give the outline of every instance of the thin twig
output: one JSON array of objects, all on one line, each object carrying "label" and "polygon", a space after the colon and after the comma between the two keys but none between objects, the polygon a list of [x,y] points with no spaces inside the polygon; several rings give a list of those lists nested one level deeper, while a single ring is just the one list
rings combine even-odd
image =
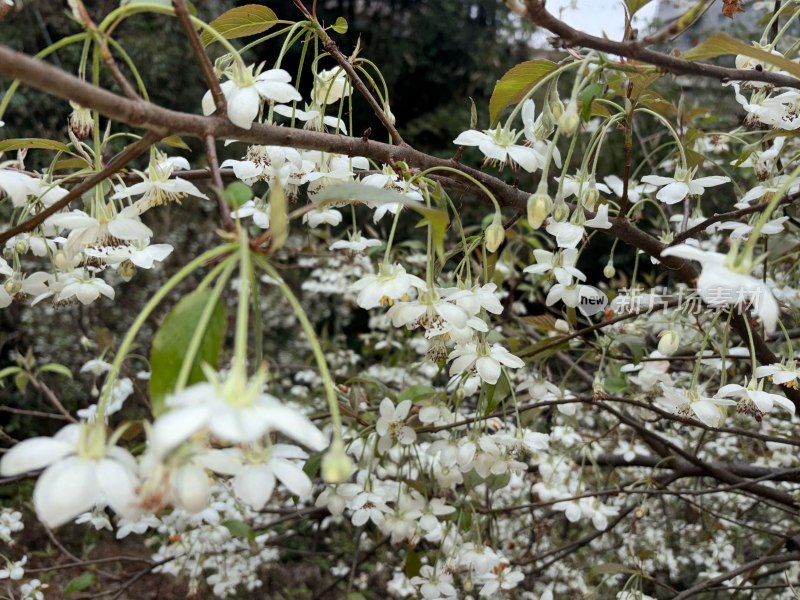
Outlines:
[{"label": "thin twig", "polygon": [[197,62],[200,67],[204,78],[211,92],[217,112],[221,116],[227,115],[227,102],[212,64],[208,56],[202,43],[201,39],[191,21],[191,18],[186,5],[185,0],[171,0],[178,20],[185,32]]},{"label": "thin twig", "polygon": [[232,231],[236,228],[231,216],[230,208],[224,196],[224,186],[221,175],[219,165],[216,149],[216,141],[213,135],[208,134],[205,139],[206,152],[213,184],[212,189],[217,201],[223,226],[226,230]]}]

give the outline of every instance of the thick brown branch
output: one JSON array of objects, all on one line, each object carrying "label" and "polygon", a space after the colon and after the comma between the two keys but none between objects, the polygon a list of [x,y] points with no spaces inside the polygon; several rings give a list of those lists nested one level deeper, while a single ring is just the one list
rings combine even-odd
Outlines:
[{"label": "thick brown branch", "polygon": [[669,72],[679,75],[695,75],[725,81],[758,81],[782,87],[800,88],[800,79],[771,72],[745,69],[733,69],[700,62],[690,61],[646,48],[642,42],[635,41],[618,42],[584,33],[571,27],[548,12],[545,7],[545,2],[541,0],[526,0],[526,16],[534,23],[549,30],[559,37],[565,47],[584,47],[624,57],[660,67]]}]

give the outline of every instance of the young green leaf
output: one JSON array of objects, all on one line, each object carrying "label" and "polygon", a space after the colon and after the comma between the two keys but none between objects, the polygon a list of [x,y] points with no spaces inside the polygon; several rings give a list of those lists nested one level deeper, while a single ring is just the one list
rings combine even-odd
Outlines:
[{"label": "young green leaf", "polygon": [[547,60],[532,60],[518,64],[506,72],[496,84],[489,102],[490,122],[494,124],[503,110],[507,107],[520,101],[531,88],[537,82],[557,68],[557,64]]},{"label": "young green leaf", "polygon": [[[222,14],[211,22],[210,26],[227,39],[232,39],[260,34],[274,26],[278,20],[272,9],[261,5],[249,4],[234,8]],[[202,43],[207,46],[213,42],[215,38],[211,33],[205,30],[201,36]]]},{"label": "young green leaf", "polygon": [[[184,357],[198,323],[211,295],[211,290],[194,291],[182,298],[167,315],[153,338],[150,354],[151,371],[150,388],[151,403],[154,415],[158,416],[163,410],[164,397],[173,390],[179,374]],[[187,382],[191,384],[207,380],[200,366],[205,363],[215,368],[218,366],[219,354],[224,340],[227,320],[224,306],[220,301],[215,307],[207,327]]]}]

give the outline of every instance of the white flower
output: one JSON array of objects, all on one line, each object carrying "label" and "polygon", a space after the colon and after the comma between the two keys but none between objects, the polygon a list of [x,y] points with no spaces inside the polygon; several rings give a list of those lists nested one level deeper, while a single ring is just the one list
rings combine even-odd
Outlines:
[{"label": "white flower", "polygon": [[47,294],[48,290],[48,285],[52,278],[52,274],[42,271],[26,276],[22,274],[15,274],[0,287],[0,308],[4,308],[8,306],[15,300],[20,301],[32,297],[35,299]]},{"label": "white flower", "polygon": [[[651,193],[657,189],[655,186],[644,183],[640,184],[635,179],[629,179],[628,194],[629,201],[633,204],[637,203],[644,195]],[[624,183],[622,179],[615,175],[610,175],[603,178],[605,183],[615,195],[622,198],[624,189]]]},{"label": "white flower", "polygon": [[21,560],[14,562],[6,560],[6,564],[5,568],[0,568],[0,580],[6,579],[15,580],[21,580],[24,576],[24,566],[27,562],[27,556],[23,556]]},{"label": "white flower", "polygon": [[555,253],[539,249],[535,249],[533,253],[536,260],[536,264],[526,267],[522,272],[540,275],[552,272],[558,282],[563,285],[568,285],[573,283],[573,277],[579,281],[585,281],[586,277],[582,272],[575,267],[579,254],[578,250],[574,248],[568,248]]},{"label": "white flower", "polygon": [[680,167],[676,169],[674,177],[666,177],[651,175],[644,176],[641,181],[661,187],[656,195],[657,199],[667,204],[674,204],[680,202],[689,195],[701,195],[706,188],[721,185],[731,180],[725,176],[712,176],[695,179],[696,167],[692,169],[685,169]]},{"label": "white flower", "polygon": [[102,295],[112,300],[115,298],[115,290],[103,280],[87,270],[88,269],[79,268],[66,275],[60,282],[62,285],[56,295],[56,302],[62,302],[67,301],[74,297],[78,299],[82,304],[86,305],[90,304],[96,300]]},{"label": "white flower", "polygon": [[763,380],[756,385],[756,380],[752,380],[746,387],[738,384],[728,384],[719,389],[716,395],[718,397],[723,397],[740,396],[742,398],[737,405],[737,410],[742,413],[754,415],[757,420],[761,420],[761,414],[770,413],[775,403],[793,415],[795,412],[795,405],[783,396],[778,394],[773,394],[763,391]]},{"label": "white flower", "polygon": [[528,172],[533,172],[540,168],[540,155],[532,148],[516,144],[521,134],[513,130],[503,129],[498,125],[496,129],[483,131],[471,130],[463,132],[454,140],[455,144],[466,146],[477,146],[486,158],[486,162],[492,164],[497,163],[501,169],[508,163],[513,170],[518,165]]},{"label": "white flower", "polygon": [[379,526],[383,523],[386,514],[391,512],[391,508],[386,505],[386,499],[377,493],[363,491],[357,495],[348,503],[347,508],[353,511],[351,518],[352,524],[358,527],[364,525],[371,520],[375,525]]},{"label": "white flower", "polygon": [[315,106],[307,106],[305,111],[285,105],[277,105],[273,108],[275,113],[288,118],[294,118],[305,123],[305,128],[307,128],[319,131],[324,131],[325,126],[341,131],[342,134],[347,135],[347,129],[344,120],[334,116],[325,116],[322,111]]},{"label": "white flower", "polygon": [[[727,221],[716,225],[716,228],[724,230],[731,230],[730,235],[731,239],[747,239],[755,226],[748,223],[742,223],[735,221]],[[784,231],[784,223],[789,220],[789,216],[784,216],[773,219],[765,223],[760,231],[760,235],[775,235]]]},{"label": "white flower", "polygon": [[689,417],[693,416],[697,418],[709,427],[720,427],[724,422],[726,414],[725,406],[736,405],[732,400],[716,397],[704,397],[696,388],[686,391],[662,384],[662,395],[657,398],[657,402],[676,414]]},{"label": "white flower", "polygon": [[393,265],[386,263],[380,263],[378,274],[368,275],[355,282],[350,286],[351,290],[358,293],[356,302],[360,307],[368,310],[380,306],[393,305],[396,300],[407,301],[414,288],[423,291],[426,287],[425,281],[416,276],[408,274],[402,266],[398,264]]},{"label": "white flower", "polygon": [[176,202],[180,204],[181,199],[190,196],[207,199],[207,195],[199,191],[197,187],[189,181],[176,177],[172,177],[173,170],[184,166],[183,162],[177,157],[167,158],[161,155],[149,165],[148,173],[134,171],[141,177],[141,181],[130,186],[118,188],[111,198],[113,200],[141,196],[135,204],[138,215],[155,206],[165,205],[171,202]]},{"label": "white flower", "polygon": [[261,391],[264,379],[261,374],[248,383],[241,369],[235,368],[223,383],[210,373],[212,382],[195,384],[167,398],[166,405],[170,410],[158,418],[153,426],[152,445],[157,455],[164,456],[171,450],[197,432],[206,429],[217,438],[235,443],[255,442],[271,431],[278,431],[315,450],[321,450],[327,446],[326,438],[309,419],[297,411],[282,404],[274,397]]},{"label": "white flower", "polygon": [[19,443],[6,452],[0,460],[0,476],[11,476],[47,467],[38,480],[34,489],[33,500],[39,520],[49,527],[56,527],[68,522],[90,509],[103,498],[119,515],[130,516],[136,512],[133,502],[137,483],[135,459],[124,449],[106,444],[105,425],[70,424],[63,428],[54,437],[34,437]]},{"label": "white flower", "polygon": [[321,71],[315,74],[314,85],[312,93],[312,98],[315,103],[320,106],[327,104],[332,104],[344,97],[349,96],[352,92],[352,88],[346,74],[341,67],[334,67],[334,68]]},{"label": "white flower", "polygon": [[732,305],[740,305],[751,306],[756,314],[762,321],[768,333],[774,331],[777,325],[780,309],[769,287],[762,281],[740,271],[747,268],[746,263],[734,271],[729,265],[735,261],[735,256],[705,251],[687,244],[681,244],[664,249],[660,256],[676,256],[701,262],[702,270],[697,282],[697,288],[704,302],[713,307]]},{"label": "white flower", "polygon": [[361,236],[359,232],[354,234],[348,234],[349,238],[348,240],[339,240],[330,245],[330,250],[345,250],[354,253],[360,253],[367,249],[367,248],[380,246],[382,243],[380,240],[367,238]]},{"label": "white flower", "polygon": [[423,600],[446,600],[458,598],[458,593],[456,589],[453,585],[452,575],[439,568],[440,566],[437,562],[437,569],[430,565],[423,565],[420,569],[419,575],[411,578],[411,584],[419,587],[419,591]]},{"label": "white flower", "polygon": [[602,229],[608,229],[612,227],[612,225],[608,218],[608,204],[603,204],[598,207],[597,212],[593,218],[585,221],[583,226]]},{"label": "white flower", "polygon": [[423,292],[417,300],[407,302],[403,301],[395,303],[389,310],[387,314],[392,321],[393,326],[398,327],[406,326],[409,330],[421,326],[425,329],[437,329],[447,325],[460,329],[466,326],[469,316],[465,310],[440,298],[437,293]]},{"label": "white flower", "polygon": [[[173,252],[174,248],[169,244],[149,244],[139,243],[133,245],[117,247],[113,249],[107,254],[106,258],[109,264],[116,265],[128,260],[138,267],[145,269],[151,269],[156,262],[162,262]],[[87,250],[86,254],[91,255],[92,250]]]},{"label": "white flower", "polygon": [[71,230],[66,243],[65,248],[74,255],[81,251],[85,246],[118,246],[119,241],[146,240],[153,236],[152,230],[141,222],[138,209],[134,206],[128,206],[118,213],[111,202],[106,207],[101,208],[97,217],[93,217],[82,211],[78,210],[55,214],[47,219],[46,224],[55,226],[61,229]]},{"label": "white flower", "polygon": [[483,597],[497,597],[499,590],[510,590],[515,588],[526,578],[522,572],[509,569],[508,563],[501,563],[497,569],[488,572],[483,575],[482,579],[485,583],[478,594]]},{"label": "white flower", "polygon": [[405,424],[412,404],[411,400],[404,400],[395,407],[390,398],[384,398],[380,404],[380,417],[376,424],[376,430],[380,437],[378,445],[379,452],[384,453],[397,443],[404,445],[412,444],[416,439],[416,431]]},{"label": "white flower", "polygon": [[316,208],[304,214],[302,221],[312,228],[316,228],[323,224],[327,224],[333,226],[338,226],[342,221],[342,214],[334,208]]},{"label": "white flower", "polygon": [[546,231],[550,234],[556,237],[556,243],[561,248],[575,248],[580,242],[585,231],[583,226],[572,222],[564,221],[558,221],[550,219],[546,227]]},{"label": "white flower", "polygon": [[236,210],[231,212],[232,218],[243,218],[252,217],[255,224],[262,229],[268,229],[270,224],[269,204],[259,199],[247,201]]},{"label": "white flower", "polygon": [[759,366],[756,370],[755,374],[757,378],[770,377],[773,383],[779,385],[783,385],[787,387],[797,388],[797,380],[800,379],[800,368],[797,367],[797,364],[795,360],[790,360],[785,363],[774,363],[770,365]]},{"label": "white flower", "polygon": [[11,199],[12,205],[16,208],[22,207],[26,204],[28,196],[36,194],[39,188],[39,183],[36,179],[25,174],[11,169],[0,169],[0,190],[4,191]]},{"label": "white flower", "polygon": [[490,349],[485,343],[481,344],[470,343],[465,346],[458,346],[451,353],[447,359],[453,360],[449,373],[452,376],[458,373],[462,373],[475,368],[481,379],[490,384],[496,384],[501,374],[503,365],[509,368],[522,368],[525,364],[523,360],[512,354],[500,344],[495,342]]},{"label": "white flower", "polygon": [[[273,494],[277,478],[293,495],[308,497],[312,490],[312,483],[297,461],[308,459],[308,454],[297,446],[285,444],[274,444],[263,448],[259,443],[237,448],[228,449],[222,451],[233,464],[233,469],[227,464],[222,473],[233,475],[232,486],[237,497],[255,510],[261,510]],[[214,469],[213,464],[208,464],[208,468]]]},{"label": "white flower", "polygon": [[[228,117],[233,124],[245,129],[250,129],[259,112],[262,98],[281,103],[303,100],[301,96],[291,84],[291,75],[283,69],[274,69],[263,72],[257,76],[253,76],[253,65],[245,67],[239,63],[235,63],[231,71],[227,73],[229,80],[221,84],[221,89],[226,98]],[[212,114],[217,110],[210,90],[203,96],[202,103],[203,113],[207,116]]]},{"label": "white flower", "polygon": [[476,285],[468,289],[463,289],[454,287],[440,290],[442,297],[451,302],[453,302],[472,316],[478,315],[481,310],[485,310],[490,313],[500,315],[503,311],[503,307],[498,297],[497,285],[493,283],[488,283],[481,286]]}]

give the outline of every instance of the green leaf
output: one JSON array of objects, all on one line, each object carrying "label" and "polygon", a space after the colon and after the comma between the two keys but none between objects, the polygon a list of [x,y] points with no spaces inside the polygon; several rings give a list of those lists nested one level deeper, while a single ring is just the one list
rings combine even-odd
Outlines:
[{"label": "green leaf", "polygon": [[413,385],[402,391],[397,397],[397,402],[399,403],[406,400],[411,400],[412,404],[422,399],[428,398],[434,395],[436,392],[435,388],[425,385]]},{"label": "green leaf", "polygon": [[53,166],[53,170],[57,171],[69,169],[86,169],[92,167],[85,159],[81,158],[69,158],[56,161],[55,165]]},{"label": "green leaf", "polygon": [[651,2],[653,0],[625,0],[625,4],[628,10],[629,15],[632,16],[642,8]]},{"label": "green leaf", "polygon": [[593,101],[596,97],[601,95],[604,87],[599,83],[593,83],[585,88],[579,97],[581,108],[581,118],[584,122],[588,122],[591,118]]},{"label": "green leaf", "polygon": [[313,480],[319,475],[321,468],[321,464],[324,453],[315,453],[308,458],[303,466],[303,470],[309,478]]},{"label": "green leaf", "polygon": [[444,256],[444,236],[450,221],[447,212],[437,209],[429,208],[421,202],[411,200],[401,193],[387,189],[372,187],[357,183],[335,184],[326,188],[317,195],[317,202],[320,207],[331,203],[368,203],[372,205],[383,202],[388,203],[396,203],[420,213],[424,217],[416,227],[420,227],[430,223],[432,228],[434,245],[439,256]]},{"label": "green leaf", "polygon": [[[222,14],[211,22],[210,26],[227,39],[232,39],[260,34],[266,31],[276,24],[278,18],[271,9],[261,5],[250,4],[234,8]],[[205,30],[201,36],[202,43],[206,46],[215,40],[214,36]]]},{"label": "green leaf", "polygon": [[96,578],[94,574],[87,572],[76,577],[67,582],[64,587],[64,593],[71,594],[81,591],[95,584],[96,582]]},{"label": "green leaf", "polygon": [[724,33],[716,33],[693,48],[683,54],[683,58],[690,60],[698,60],[727,55],[744,55],[775,66],[789,73],[793,76],[800,78],[800,64],[795,63],[781,56],[775,55],[736,39]]},{"label": "green leaf", "polygon": [[164,138],[160,142],[168,146],[179,149],[187,150],[191,150],[190,148],[182,138],[176,135],[172,135]]},{"label": "green leaf", "polygon": [[589,570],[589,578],[593,578],[599,575],[611,575],[629,573],[634,573],[635,571],[629,567],[619,563],[606,563],[597,566]]},{"label": "green leaf", "polygon": [[[212,291],[207,289],[193,292],[182,298],[167,315],[153,338],[150,354],[151,371],[150,388],[151,403],[154,415],[158,417],[163,411],[163,402],[166,395],[173,391],[185,355],[198,322],[210,298]],[[220,351],[224,340],[227,320],[224,305],[219,301],[215,307],[201,343],[187,382],[188,385],[207,380],[200,366],[205,363],[217,369]]]},{"label": "green leaf", "polygon": [[239,181],[236,181],[227,186],[224,191],[224,197],[231,208],[237,209],[254,196],[251,188],[245,184]]},{"label": "green leaf", "polygon": [[331,27],[333,31],[339,34],[345,34],[348,30],[348,24],[345,18],[340,16],[336,20],[333,26]]},{"label": "green leaf", "polygon": [[59,374],[69,379],[73,378],[72,372],[65,366],[61,364],[55,363],[48,363],[38,368],[36,372],[37,375],[43,372],[49,372]]},{"label": "green leaf", "polygon": [[477,129],[478,120],[477,109],[474,101],[472,97],[470,97],[470,129]]},{"label": "green leaf", "polygon": [[505,73],[496,84],[489,103],[490,122],[494,124],[503,110],[507,107],[520,101],[529,90],[541,79],[556,69],[558,64],[547,60],[532,60],[518,64]]},{"label": "green leaf", "polygon": [[420,553],[409,549],[406,554],[406,558],[404,568],[404,572],[407,577],[411,578],[419,575],[421,570],[422,562]]},{"label": "green leaf", "polygon": [[14,381],[17,388],[21,393],[24,393],[26,389],[29,382],[29,378],[28,374],[24,372],[19,372],[16,376]]},{"label": "green leaf", "polygon": [[40,149],[67,152],[69,152],[69,148],[66,144],[52,140],[41,138],[21,138],[19,139],[11,139],[0,142],[0,152],[10,151],[24,149]]},{"label": "green leaf", "polygon": [[0,380],[11,375],[15,375],[23,371],[19,366],[10,366],[0,370]]},{"label": "green leaf", "polygon": [[222,522],[222,525],[227,528],[234,537],[251,540],[255,539],[255,534],[251,527],[245,522],[238,520],[227,520]]}]

